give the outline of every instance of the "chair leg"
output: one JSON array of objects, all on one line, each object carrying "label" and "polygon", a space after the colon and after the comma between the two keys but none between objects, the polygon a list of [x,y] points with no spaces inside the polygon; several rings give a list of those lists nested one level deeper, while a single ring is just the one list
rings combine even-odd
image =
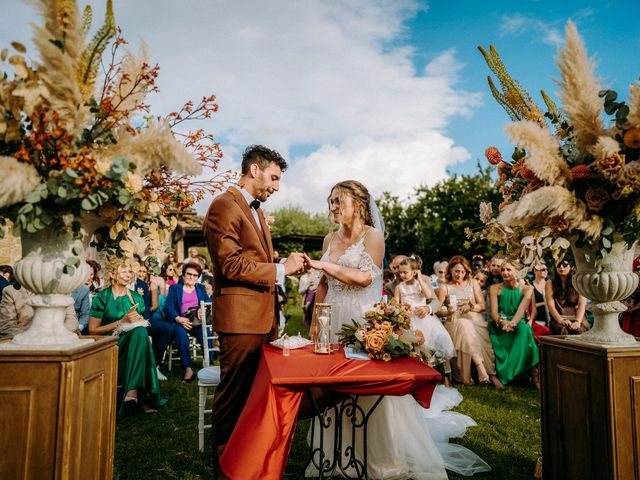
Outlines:
[{"label": "chair leg", "polygon": [[170,372],[172,368],[173,352],[173,347],[171,343],[169,346],[169,354],[168,365],[168,369]]},{"label": "chair leg", "polygon": [[204,450],[204,418],[205,414],[204,412],[206,404],[207,387],[202,387],[202,385],[199,389],[199,399],[198,422],[198,446],[200,451],[203,452]]}]

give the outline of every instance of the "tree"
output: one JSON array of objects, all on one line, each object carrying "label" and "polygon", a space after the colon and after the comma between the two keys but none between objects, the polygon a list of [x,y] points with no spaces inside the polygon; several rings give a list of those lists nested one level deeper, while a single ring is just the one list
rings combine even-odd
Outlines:
[{"label": "tree", "polygon": [[324,235],[330,231],[330,224],[326,215],[320,214],[311,214],[297,207],[285,207],[271,213],[275,220],[271,228],[271,233],[272,237],[280,237],[293,234],[302,235]]},{"label": "tree", "polygon": [[417,253],[423,260],[425,270],[430,270],[430,265],[437,260],[459,254],[469,257],[477,252],[487,256],[494,253],[494,249],[487,244],[468,245],[465,230],[481,228],[483,224],[479,218],[479,202],[487,202],[497,206],[502,199],[491,178],[491,166],[483,169],[478,163],[478,174],[454,176],[431,187],[422,186],[415,189],[411,204],[405,205],[395,196],[385,193],[378,202],[384,220],[387,234],[386,249],[388,254],[402,254]]}]

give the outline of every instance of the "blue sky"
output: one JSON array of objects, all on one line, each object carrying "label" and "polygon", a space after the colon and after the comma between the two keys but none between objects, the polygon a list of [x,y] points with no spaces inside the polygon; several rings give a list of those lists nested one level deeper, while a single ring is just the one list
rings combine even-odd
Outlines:
[{"label": "blue sky", "polygon": [[[540,103],[539,88],[553,94],[557,89],[552,80],[557,74],[553,59],[563,40],[566,20],[574,19],[591,55],[595,53],[602,82],[626,98],[629,84],[640,76],[640,2],[515,1],[323,0],[219,0],[215,2],[200,0],[114,0],[115,18],[135,51],[144,39],[152,62],[160,63],[160,93],[149,98],[155,114],[177,109],[186,99],[215,93],[220,103],[220,112],[205,126],[220,140],[226,157],[221,168],[236,168],[245,145],[260,142],[278,149],[290,160],[291,168],[285,173],[281,190],[266,205],[271,209],[293,204],[312,211],[321,211],[330,186],[349,177],[364,182],[376,196],[386,189],[405,199],[419,184],[431,185],[453,173],[473,173],[487,146],[496,145],[508,156],[512,149],[501,129],[510,119],[489,94],[486,77],[490,72],[476,47],[495,44],[512,76]],[[0,45],[15,39],[29,44],[30,31],[27,25],[36,20],[31,7],[18,0],[3,0],[5,14],[0,21]],[[104,1],[91,0],[96,24],[104,12]],[[200,212],[206,209],[207,200],[197,207]]]},{"label": "blue sky", "polygon": [[479,44],[485,48],[492,44],[497,48],[509,72],[532,96],[537,103],[543,106],[539,92],[541,88],[553,96],[558,89],[553,80],[559,77],[554,61],[558,47],[563,44],[565,23],[570,18],[577,24],[590,56],[595,56],[598,66],[597,71],[604,85],[618,91],[620,98],[626,98],[629,83],[640,77],[640,31],[637,20],[640,15],[640,2],[628,1],[604,2],[550,1],[486,2],[453,2],[435,1],[429,3],[427,11],[421,12],[406,24],[410,29],[408,43],[416,48],[414,62],[418,68],[444,49],[454,48],[458,59],[466,65],[459,76],[458,87],[465,90],[483,92],[483,103],[468,117],[453,117],[447,129],[448,134],[473,154],[473,159],[450,167],[452,173],[466,173],[475,171],[476,157],[484,161],[483,151],[489,144],[496,144],[507,157],[513,150],[501,128],[508,120],[506,113],[493,99],[488,89],[486,77],[491,73],[476,48]]}]

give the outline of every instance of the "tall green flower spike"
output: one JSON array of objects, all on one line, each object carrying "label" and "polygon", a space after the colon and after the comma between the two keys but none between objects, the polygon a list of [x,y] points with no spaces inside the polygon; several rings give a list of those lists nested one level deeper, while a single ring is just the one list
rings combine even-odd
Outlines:
[{"label": "tall green flower spike", "polygon": [[[84,51],[82,55],[78,73],[78,81],[83,97],[86,101],[92,95],[101,58],[103,53],[111,39],[116,35],[116,25],[112,5],[112,0],[107,0],[105,19],[103,26],[97,31],[93,38]],[[87,17],[86,8],[82,21],[91,20],[91,11]]]},{"label": "tall green flower spike", "polygon": [[488,80],[489,86],[494,97],[501,106],[505,109],[512,120],[517,121],[524,119],[534,121],[542,125],[544,124],[544,116],[529,94],[509,75],[496,49],[491,44],[488,52],[482,47],[478,45],[478,48],[492,72],[497,76],[502,91],[500,92],[489,75]]},{"label": "tall green flower spike", "polygon": [[82,35],[85,39],[88,32],[92,22],[92,10],[90,5],[86,5],[83,13],[82,20]]}]

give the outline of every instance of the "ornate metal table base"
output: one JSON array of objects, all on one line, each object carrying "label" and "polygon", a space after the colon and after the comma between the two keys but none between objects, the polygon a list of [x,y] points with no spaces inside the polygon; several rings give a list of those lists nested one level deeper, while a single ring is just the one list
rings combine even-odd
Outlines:
[{"label": "ornate metal table base", "polygon": [[[310,394],[317,416],[311,421],[311,450],[309,464],[313,465],[318,472],[318,479],[329,479],[338,471],[342,477],[349,479],[368,479],[367,460],[367,427],[370,416],[383,399],[383,395],[379,396],[368,410],[358,404],[359,395],[350,395],[340,403],[321,411],[312,396]],[[326,446],[332,451],[325,451],[325,433],[333,431],[333,448]],[[357,457],[357,444],[359,439],[358,432],[362,432],[362,460]],[[317,424],[320,428],[319,435],[319,445],[315,445]],[[345,429],[350,429],[350,443],[348,436],[344,435]]]}]

